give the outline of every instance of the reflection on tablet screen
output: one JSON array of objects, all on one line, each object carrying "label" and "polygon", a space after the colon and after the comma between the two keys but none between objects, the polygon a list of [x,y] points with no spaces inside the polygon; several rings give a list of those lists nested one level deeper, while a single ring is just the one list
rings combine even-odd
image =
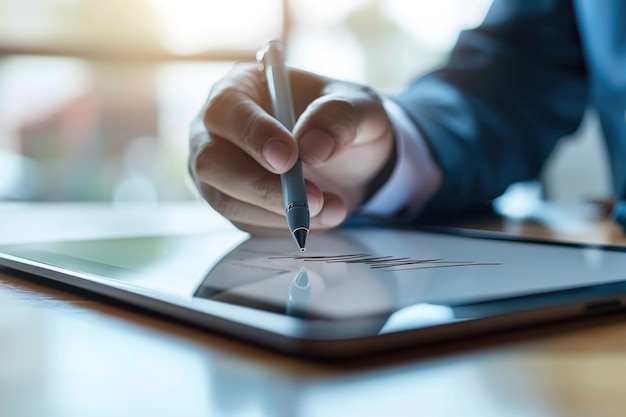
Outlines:
[{"label": "reflection on tablet screen", "polygon": [[245,241],[212,268],[197,291],[195,296],[311,319],[336,320],[390,313],[412,305],[447,305],[469,303],[591,284],[624,278],[620,269],[625,264],[618,253],[604,252],[602,262],[592,261],[584,255],[586,249],[483,239],[468,241],[454,236],[431,234],[407,233],[385,230],[357,231],[347,230],[314,236],[306,255],[292,252],[291,241],[275,238],[254,237]]}]

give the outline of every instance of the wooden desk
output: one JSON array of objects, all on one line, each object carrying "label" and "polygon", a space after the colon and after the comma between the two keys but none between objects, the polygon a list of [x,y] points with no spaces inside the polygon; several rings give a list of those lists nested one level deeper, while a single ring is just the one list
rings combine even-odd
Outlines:
[{"label": "wooden desk", "polygon": [[[318,364],[290,358],[174,322],[153,317],[18,277],[0,270],[0,415],[4,417],[141,416],[287,416],[291,417],[374,416],[557,416],[578,417],[623,416],[626,412],[626,316],[614,316],[519,331],[472,340],[431,346],[395,355],[346,364]],[[0,207],[1,240],[24,240],[50,236],[85,237],[105,231],[111,235],[151,231],[158,218],[161,231],[198,231],[197,219],[220,222],[203,206],[178,206],[146,210],[142,207],[121,210],[96,206],[34,206],[13,205]],[[521,220],[464,222],[465,226],[555,238],[582,239],[587,234],[592,240],[626,245],[626,240],[610,223],[579,212],[549,207],[550,216],[530,222]],[[553,218],[571,220],[576,227],[556,232]],[[38,233],[28,237],[19,232],[25,223]]]}]

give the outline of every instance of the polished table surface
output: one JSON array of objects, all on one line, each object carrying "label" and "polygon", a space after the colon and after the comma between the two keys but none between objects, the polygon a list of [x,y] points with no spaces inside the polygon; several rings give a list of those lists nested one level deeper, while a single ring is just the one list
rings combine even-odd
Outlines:
[{"label": "polished table surface", "polygon": [[[619,314],[517,330],[466,340],[443,343],[357,361],[334,363],[317,363],[289,357],[173,321],[146,314],[0,269],[0,417],[60,416],[290,416],[508,416],[626,416],[626,315]],[[0,204],[0,242],[43,240],[61,237],[71,239],[104,235],[117,236],[164,233],[197,233],[225,222],[203,204],[190,203],[159,206],[110,206],[94,204]],[[456,226],[491,230],[497,233],[573,241],[626,245],[626,237],[610,222],[589,208],[545,206],[520,218],[483,217],[462,220]]]}]

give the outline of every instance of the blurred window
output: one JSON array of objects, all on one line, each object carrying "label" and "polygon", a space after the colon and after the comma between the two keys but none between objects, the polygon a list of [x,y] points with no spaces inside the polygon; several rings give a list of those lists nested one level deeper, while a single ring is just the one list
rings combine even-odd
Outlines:
[{"label": "blurred window", "polygon": [[491,0],[246,0],[5,0],[0,2],[0,158],[0,199],[40,201],[159,201],[197,198],[186,171],[188,124],[204,102],[211,85],[228,71],[234,61],[253,60],[258,47],[268,39],[282,38],[288,46],[288,63],[302,68],[371,85],[380,89],[394,89],[411,77],[431,69],[446,57],[460,30],[479,24]]}]

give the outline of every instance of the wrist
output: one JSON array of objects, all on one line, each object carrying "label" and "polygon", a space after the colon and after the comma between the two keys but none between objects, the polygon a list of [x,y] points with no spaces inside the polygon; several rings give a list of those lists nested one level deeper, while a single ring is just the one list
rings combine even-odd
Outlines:
[{"label": "wrist", "polygon": [[[409,219],[417,216],[423,207],[440,187],[442,180],[441,170],[432,155],[424,137],[404,110],[397,104],[389,99],[383,99],[383,104],[393,127],[395,163],[391,165],[392,167],[386,181],[375,190],[369,199],[365,199],[359,214],[381,218],[389,218],[400,217]],[[382,169],[377,176],[383,177]]]},{"label": "wrist", "polygon": [[376,174],[373,179],[369,181],[364,190],[363,204],[370,200],[389,180],[395,168],[398,159],[396,141],[395,135],[394,135],[390,152],[385,163]]}]

